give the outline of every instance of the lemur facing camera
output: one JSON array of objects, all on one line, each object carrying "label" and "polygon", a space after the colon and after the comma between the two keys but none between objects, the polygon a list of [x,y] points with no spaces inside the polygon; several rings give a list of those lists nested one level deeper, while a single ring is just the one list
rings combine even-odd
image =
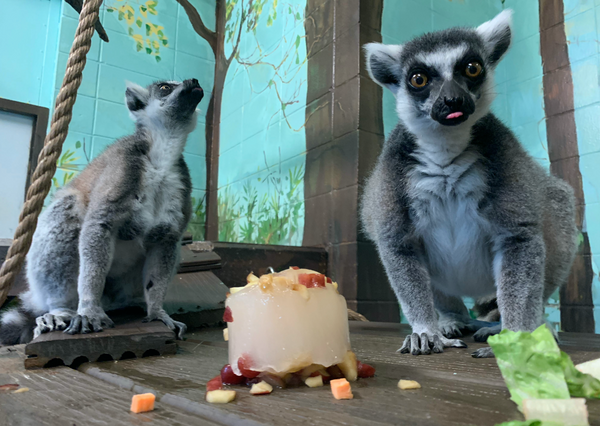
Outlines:
[{"label": "lemur facing camera", "polygon": [[129,83],[126,92],[126,104],[136,124],[136,133],[118,140],[110,146],[66,186],[57,192],[52,202],[40,217],[27,260],[27,275],[29,290],[22,295],[22,305],[3,314],[0,325],[0,343],[6,345],[27,342],[43,333],[58,329],[70,334],[97,332],[114,324],[105,311],[136,305],[146,306],[147,316],[144,321],[160,320],[182,337],[186,330],[185,324],[172,320],[162,307],[166,290],[178,267],[181,239],[191,215],[191,181],[189,171],[182,154],[189,134],[196,125],[196,109],[204,93],[195,78],[182,83],[169,81],[154,83],[145,88]]},{"label": "lemur facing camera", "polygon": [[[366,183],[361,209],[362,222],[369,237],[375,242],[388,276],[413,331],[405,340],[399,351],[416,355],[442,352],[445,347],[467,347],[459,338],[461,329],[477,330],[475,340],[483,341],[503,328],[515,331],[531,331],[543,323],[543,307],[550,295],[567,280],[576,249],[575,205],[573,191],[565,182],[548,174],[524,149],[509,129],[489,111],[494,97],[493,75],[495,68],[511,43],[511,11],[505,11],[477,28],[455,28],[423,35],[403,45],[369,44],[365,46],[368,70],[373,80],[395,94],[399,123],[386,141],[373,173]],[[497,296],[502,326],[471,320],[461,296],[484,297],[494,292]],[[475,352],[474,357],[492,357],[494,352],[488,346]]]}]

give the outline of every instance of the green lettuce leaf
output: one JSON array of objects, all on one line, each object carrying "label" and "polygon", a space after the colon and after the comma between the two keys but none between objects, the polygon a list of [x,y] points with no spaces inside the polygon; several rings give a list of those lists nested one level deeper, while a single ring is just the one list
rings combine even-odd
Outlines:
[{"label": "green lettuce leaf", "polygon": [[600,399],[600,380],[597,379],[590,375],[583,373],[576,369],[570,357],[566,353],[561,351],[561,356],[560,360],[561,364],[569,391],[572,397],[579,397]]},{"label": "green lettuce leaf", "polygon": [[511,399],[522,409],[522,400],[527,399],[569,399],[570,395],[561,363],[561,353],[551,331],[544,325],[532,332],[512,332],[508,330],[504,330],[496,336],[492,336],[487,340],[493,350],[499,367],[511,395]]},{"label": "green lettuce leaf", "polygon": [[501,424],[495,425],[498,426],[563,426],[558,423],[552,422],[544,422],[537,420],[530,420],[528,421],[516,421],[506,422]]}]

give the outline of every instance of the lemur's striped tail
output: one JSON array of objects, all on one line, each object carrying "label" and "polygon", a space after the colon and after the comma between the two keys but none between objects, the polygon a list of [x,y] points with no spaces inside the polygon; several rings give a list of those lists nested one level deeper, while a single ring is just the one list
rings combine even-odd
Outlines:
[{"label": "lemur's striped tail", "polygon": [[3,314],[0,319],[0,346],[6,346],[27,343],[33,339],[33,329],[35,325],[35,317],[34,313],[28,311],[22,306],[9,310]]}]

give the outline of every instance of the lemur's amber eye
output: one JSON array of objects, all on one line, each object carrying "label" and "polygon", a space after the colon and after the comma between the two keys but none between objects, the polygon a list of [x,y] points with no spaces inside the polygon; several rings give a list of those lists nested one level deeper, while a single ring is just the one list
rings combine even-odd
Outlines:
[{"label": "lemur's amber eye", "polygon": [[473,78],[478,77],[481,73],[483,69],[482,65],[478,62],[474,61],[467,64],[465,71],[466,75],[469,77]]},{"label": "lemur's amber eye", "polygon": [[161,90],[165,91],[170,90],[170,86],[166,84],[164,84],[160,86],[160,90]]},{"label": "lemur's amber eye", "polygon": [[423,88],[428,82],[428,78],[425,74],[421,73],[416,73],[411,76],[410,83],[414,88]]}]

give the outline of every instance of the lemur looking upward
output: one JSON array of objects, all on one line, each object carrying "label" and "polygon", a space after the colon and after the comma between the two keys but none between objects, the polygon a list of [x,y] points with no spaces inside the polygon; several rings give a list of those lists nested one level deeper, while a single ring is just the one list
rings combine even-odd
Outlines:
[{"label": "lemur looking upward", "polygon": [[[401,352],[417,355],[443,351],[444,347],[467,347],[458,337],[461,329],[479,329],[474,338],[483,341],[501,329],[530,331],[542,324],[544,304],[557,287],[566,282],[576,250],[575,204],[573,190],[563,181],[548,174],[524,149],[511,131],[489,111],[494,97],[493,71],[511,44],[511,11],[505,11],[477,28],[455,28],[423,35],[403,45],[366,44],[367,66],[373,80],[394,93],[399,122],[385,143],[377,164],[364,189],[360,216],[366,232],[375,243],[391,283],[413,330],[404,342]],[[480,328],[486,324],[470,320],[461,296],[482,297],[496,292],[502,326]],[[494,356],[489,346],[474,353],[476,357]]]},{"label": "lemur looking upward", "polygon": [[196,125],[196,109],[204,93],[195,78],[183,82],[161,81],[145,88],[129,83],[126,92],[126,104],[136,123],[136,133],[118,140],[110,146],[66,186],[60,189],[47,209],[41,214],[27,259],[27,275],[29,290],[22,295],[22,306],[4,313],[0,323],[0,344],[25,343],[42,333],[61,329],[70,334],[97,332],[114,324],[105,311],[133,305],[145,305],[147,309],[146,321],[161,320],[181,338],[186,330],[185,324],[172,320],[162,307],[168,285],[175,274],[179,261],[181,238],[191,216],[191,181],[189,171],[182,154],[189,134]]}]

